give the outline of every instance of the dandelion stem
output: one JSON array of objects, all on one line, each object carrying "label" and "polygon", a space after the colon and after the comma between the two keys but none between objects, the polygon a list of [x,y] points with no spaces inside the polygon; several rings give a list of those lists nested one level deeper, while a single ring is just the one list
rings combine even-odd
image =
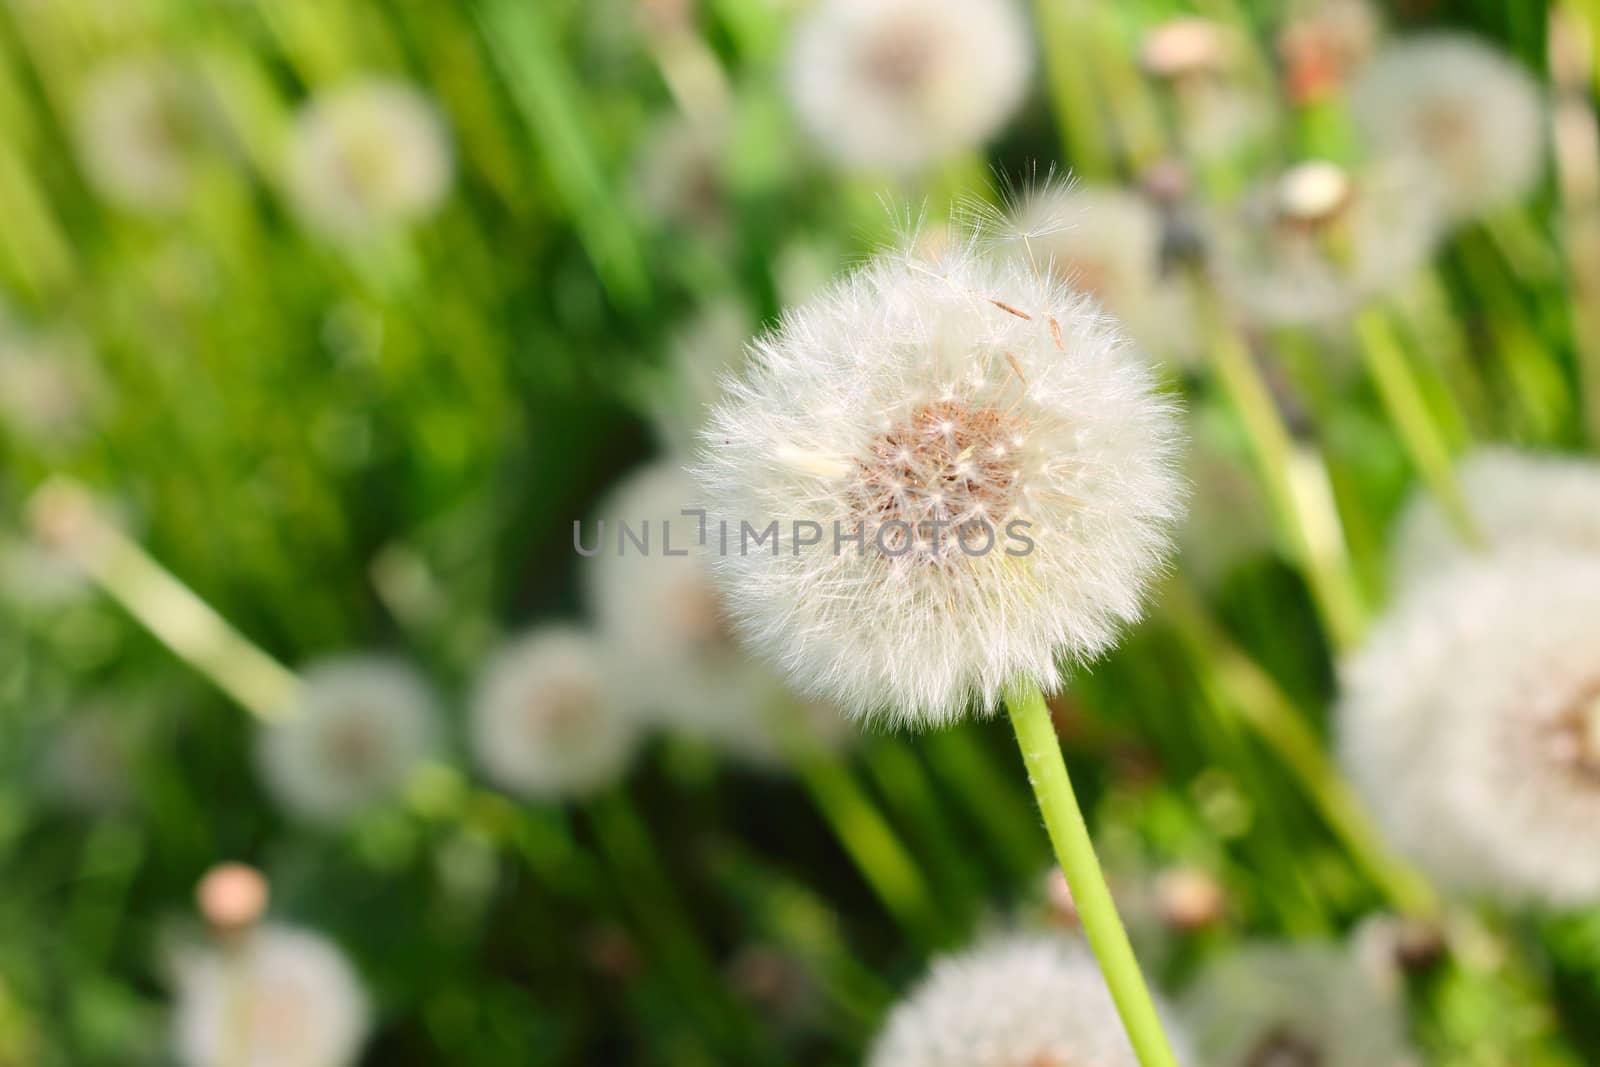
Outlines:
[{"label": "dandelion stem", "polygon": [[1184,582],[1176,581],[1169,584],[1161,601],[1206,685],[1216,689],[1213,703],[1225,714],[1235,714],[1257,734],[1294,778],[1317,811],[1354,859],[1401,913],[1422,919],[1437,914],[1438,899],[1428,882],[1389,849],[1358,796],[1326,755],[1318,738],[1271,676],[1225,635]]},{"label": "dandelion stem", "polygon": [[1381,311],[1371,308],[1358,315],[1356,326],[1364,359],[1390,418],[1398,430],[1408,453],[1462,542],[1480,548],[1484,539],[1469,509],[1457,479],[1448,444],[1433,417],[1391,323]]},{"label": "dandelion stem", "polygon": [[1139,1061],[1142,1067],[1178,1067],[1095,853],[1092,840],[1076,798],[1042,692],[1034,683],[1019,683],[1007,689],[1005,699],[1030,782],[1086,934]]}]

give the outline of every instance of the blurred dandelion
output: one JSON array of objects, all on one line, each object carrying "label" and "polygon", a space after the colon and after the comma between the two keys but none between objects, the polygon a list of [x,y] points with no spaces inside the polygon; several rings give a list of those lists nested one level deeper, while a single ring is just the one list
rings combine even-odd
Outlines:
[{"label": "blurred dandelion", "polygon": [[178,1060],[187,1067],[342,1067],[355,1062],[370,1026],[368,999],[351,965],[335,945],[314,932],[279,924],[263,924],[244,933],[240,939],[212,947],[181,950],[173,963],[176,983],[175,1041]]},{"label": "blurred dandelion", "polygon": [[404,662],[375,656],[353,656],[323,661],[306,670],[293,705],[280,718],[263,726],[257,749],[259,771],[273,796],[289,813],[313,822],[333,825],[349,821],[397,799],[410,777],[438,748],[439,710],[426,681]]},{"label": "blurred dandelion", "polygon": [[1033,68],[1026,23],[1013,0],[823,0],[796,27],[787,68],[789,94],[799,118],[825,155],[846,166],[900,172],[920,170],[977,147],[997,132],[1020,103]]},{"label": "blurred dandelion", "polygon": [[75,131],[78,154],[88,178],[99,193],[122,208],[157,213],[181,208],[195,181],[204,135],[204,119],[196,83],[176,61],[160,55],[114,59],[93,71],[79,93]]},{"label": "blurred dandelion", "polygon": [[1389,45],[1355,76],[1350,87],[1350,107],[1359,131],[1377,155],[1414,161],[1451,219],[1474,217],[1505,206],[1527,195],[1543,173],[1546,118],[1540,91],[1529,74],[1508,56],[1482,42],[1462,35],[1434,33],[1408,38]]},{"label": "blurred dandelion", "polygon": [[1344,689],[1338,712],[1340,759],[1393,840],[1446,890],[1559,906],[1587,903],[1600,894],[1600,619],[1600,556],[1509,549],[1485,560],[1447,569],[1408,591],[1343,671]]},{"label": "blurred dandelion", "polygon": [[369,79],[340,85],[313,98],[296,117],[287,145],[286,185],[294,207],[310,227],[337,240],[365,238],[392,227],[419,220],[436,210],[449,190],[454,165],[446,128],[432,101],[418,89],[400,82]]},{"label": "blurred dandelion", "polygon": [[1350,948],[1326,942],[1282,943],[1256,942],[1223,953],[1209,961],[1179,1004],[1203,1063],[1219,1067],[1414,1067],[1421,1063],[1407,1041],[1403,1004],[1396,990],[1384,989],[1362,968]]},{"label": "blurred dandelion", "polygon": [[[1545,548],[1600,555],[1600,467],[1586,459],[1528,452],[1488,445],[1464,457],[1457,467],[1457,477],[1465,504],[1488,548]],[[1431,493],[1418,493],[1404,510],[1397,525],[1391,552],[1392,570],[1397,579],[1408,582],[1428,578],[1469,556],[1472,550],[1461,542],[1449,517]]]},{"label": "blurred dandelion", "polygon": [[480,671],[471,707],[470,732],[472,752],[494,782],[521,795],[556,798],[593,792],[620,781],[637,746],[637,727],[622,711],[609,652],[593,635],[572,626],[548,625],[521,635],[491,657]]},{"label": "blurred dandelion", "polygon": [[1115,1008],[1092,955],[1080,943],[1060,937],[1011,935],[992,939],[962,952],[935,961],[927,977],[891,1011],[867,1058],[868,1067],[1006,1067],[1093,1064],[1097,1067],[1135,1067],[1139,1061],[1117,1021]]}]

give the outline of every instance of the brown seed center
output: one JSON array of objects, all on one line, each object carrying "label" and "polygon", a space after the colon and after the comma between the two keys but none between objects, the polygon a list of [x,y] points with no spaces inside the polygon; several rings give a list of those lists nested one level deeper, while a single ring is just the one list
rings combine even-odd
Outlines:
[{"label": "brown seed center", "polygon": [[870,542],[887,555],[930,561],[946,559],[963,550],[978,556],[996,533],[1015,497],[1019,475],[1016,462],[1017,428],[1008,412],[948,399],[919,406],[904,421],[876,438],[861,465],[852,503],[853,516]]},{"label": "brown seed center", "polygon": [[1600,789],[1600,679],[1580,691],[1579,695],[1553,723],[1552,747],[1557,761],[1576,775],[1587,784]]}]

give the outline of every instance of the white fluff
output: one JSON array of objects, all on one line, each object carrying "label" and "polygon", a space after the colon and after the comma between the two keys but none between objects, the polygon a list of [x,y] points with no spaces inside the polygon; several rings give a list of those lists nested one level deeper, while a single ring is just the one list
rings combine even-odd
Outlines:
[{"label": "white fluff", "polygon": [[176,961],[175,1047],[179,1061],[187,1067],[343,1067],[355,1061],[372,1023],[367,997],[349,962],[335,945],[314,932],[270,923],[250,931],[240,943],[182,953]]},{"label": "white fluff", "polygon": [[1028,29],[1014,0],[822,0],[797,27],[787,70],[789,93],[801,121],[826,155],[847,166],[902,171],[915,171],[980,145],[999,129],[1021,102],[1033,66]]},{"label": "white fluff", "polygon": [[333,824],[350,820],[396,798],[414,771],[437,750],[439,711],[427,683],[407,664],[380,657],[354,656],[324,661],[305,672],[299,696],[282,718],[268,725],[260,736],[257,753],[259,769],[270,792],[289,813],[314,822]]},{"label": "white fluff", "polygon": [[1272,944],[1252,943],[1215,958],[1204,968],[1179,1004],[1202,1061],[1210,1067],[1300,1067],[1410,1067],[1420,1062],[1408,1043],[1403,1005],[1399,998],[1376,982],[1348,949],[1331,943]]},{"label": "white fluff", "polygon": [[1087,292],[1122,322],[1132,337],[1155,357],[1193,358],[1202,350],[1190,296],[1179,275],[1166,273],[1162,259],[1163,221],[1149,200],[1132,191],[1113,186],[1050,183],[1023,199],[1007,224],[1011,234],[1005,243],[1036,268],[1049,270],[1070,287]]},{"label": "white fluff", "polygon": [[1315,160],[1267,177],[1213,218],[1208,226],[1217,283],[1232,303],[1252,318],[1267,325],[1340,323],[1368,300],[1405,281],[1432,254],[1442,229],[1438,201],[1429,184],[1410,161],[1386,160],[1347,174],[1347,198],[1322,218],[1295,217],[1301,190],[1294,188],[1315,166],[1321,177],[1329,172]]},{"label": "white fluff", "polygon": [[480,673],[471,707],[471,743],[476,758],[495,782],[514,792],[535,797],[560,797],[585,794],[617,782],[624,773],[637,745],[636,725],[621,712],[614,676],[618,665],[594,636],[573,626],[549,625],[527,632],[492,657]]},{"label": "white fluff", "polygon": [[[735,625],[750,646],[781,668],[797,689],[863,715],[881,712],[903,724],[932,725],[958,718],[971,701],[992,712],[1005,685],[1024,678],[1052,692],[1063,684],[1064,664],[1090,659],[1112,645],[1121,626],[1139,617],[1145,585],[1159,567],[1184,494],[1172,467],[1179,434],[1174,404],[1158,392],[1141,356],[1091,300],[1009,257],[991,257],[958,242],[928,263],[882,254],[786,318],[753,346],[746,377],[731,384],[707,431],[699,475],[715,519],[727,519],[735,542],[742,523],[781,525],[782,551],[731,549],[716,565]],[[797,519],[820,525],[824,543],[795,552],[790,533]],[[967,539],[935,534],[931,521],[970,526]],[[867,534],[865,550],[833,540],[860,527]],[[994,548],[986,546],[978,522],[994,530]]]},{"label": "white fluff", "polygon": [[165,212],[180,207],[193,186],[201,121],[194,87],[176,64],[161,58],[139,57],[115,60],[96,69],[82,89],[76,106],[75,127],[77,150],[88,179],[102,196],[122,207],[145,212]]},{"label": "white fluff", "polygon": [[344,84],[315,98],[296,116],[287,147],[287,186],[293,205],[309,226],[337,239],[353,239],[425,217],[437,208],[449,190],[454,166],[449,141],[442,119],[431,101],[418,90],[401,82],[371,79]]},{"label": "white fluff", "polygon": [[1530,74],[1504,53],[1469,36],[1434,32],[1400,41],[1384,50],[1356,75],[1350,87],[1350,105],[1357,128],[1377,154],[1415,160],[1429,177],[1446,212],[1452,219],[1476,216],[1527,196],[1543,171],[1545,114],[1540,91]]},{"label": "white fluff", "polygon": [[1341,762],[1395,843],[1447,890],[1560,906],[1590,902],[1600,895],[1600,623],[1600,557],[1508,550],[1442,573],[1408,591],[1346,667],[1338,719]]},{"label": "white fluff", "polygon": [[[848,727],[837,711],[814,702],[795,701],[770,668],[747,655],[733,637],[721,594],[713,580],[710,549],[716,544],[714,530],[708,546],[699,545],[700,519],[680,513],[695,506],[701,494],[683,467],[670,460],[645,466],[620,483],[598,510],[607,528],[602,553],[586,561],[583,573],[588,604],[609,640],[622,653],[618,678],[629,687],[629,703],[641,718],[670,731],[700,740],[730,755],[762,766],[779,763],[787,746],[782,730],[798,731],[805,739],[826,744],[841,741]],[[650,555],[640,554],[628,542],[626,554],[616,553],[619,520],[636,532],[647,521],[651,527]],[[674,553],[686,549],[686,556],[663,554],[668,543]],[[662,523],[666,522],[670,540],[662,541]],[[593,523],[585,536],[596,537]]]},{"label": "white fluff", "polygon": [[[928,975],[892,1012],[869,1052],[867,1067],[1022,1067],[1035,1064],[1094,1067],[1136,1067],[1137,1061],[1093,955],[1082,944],[1057,937],[1012,935],[987,941],[970,950],[936,961]],[[1181,1062],[1188,1063],[1182,1035],[1168,1026],[1168,1036]]]},{"label": "white fluff", "polygon": [[[1463,458],[1457,466],[1457,477],[1468,511],[1491,548],[1541,546],[1600,555],[1600,466],[1589,460],[1524,452],[1504,447],[1484,447]],[[1431,493],[1418,492],[1399,519],[1392,552],[1393,572],[1399,580],[1407,582],[1425,578],[1462,559],[1468,552]]]}]

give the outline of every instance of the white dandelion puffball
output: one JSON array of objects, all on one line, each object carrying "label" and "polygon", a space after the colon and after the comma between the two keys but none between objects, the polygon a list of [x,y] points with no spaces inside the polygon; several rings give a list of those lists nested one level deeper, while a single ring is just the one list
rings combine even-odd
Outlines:
[{"label": "white dandelion puffball", "polygon": [[590,793],[620,780],[637,745],[636,724],[622,713],[614,677],[617,665],[596,637],[576,627],[551,624],[527,632],[494,655],[479,674],[471,707],[470,738],[474,755],[493,781],[512,792],[535,797],[563,797]]},{"label": "white dandelion puffball", "polygon": [[76,107],[75,137],[78,153],[89,181],[102,196],[122,207],[140,211],[165,212],[182,206],[193,185],[202,124],[193,87],[177,65],[161,58],[141,57],[116,60],[96,70],[82,89]]},{"label": "white dandelion puffball", "polygon": [[1367,301],[1401,283],[1430,257],[1442,230],[1436,197],[1411,163],[1390,160],[1351,171],[1324,160],[1308,160],[1258,182],[1208,224],[1216,282],[1237,308],[1263,325],[1324,325],[1340,323]]},{"label": "white dandelion puffball", "polygon": [[295,208],[310,227],[338,239],[357,238],[423,218],[438,208],[448,191],[454,166],[446,127],[432,102],[420,91],[404,83],[373,79],[348,84],[315,97],[296,117],[287,147],[287,187]]},{"label": "white dandelion puffball", "polygon": [[1006,244],[1040,270],[1049,270],[1070,287],[1089,293],[1120,321],[1134,339],[1155,357],[1191,358],[1201,350],[1189,294],[1181,278],[1165,271],[1163,261],[1163,222],[1157,209],[1138,193],[1112,186],[1052,183],[1025,197],[1007,226],[1012,233]]},{"label": "white dandelion puffball", "polygon": [[[1469,513],[1490,547],[1543,547],[1600,555],[1600,466],[1589,460],[1524,452],[1509,448],[1485,447],[1465,456],[1457,466],[1457,479]],[[1469,553],[1431,493],[1419,492],[1404,510],[1398,524],[1391,555],[1393,572],[1402,582],[1424,578],[1457,561]]]},{"label": "white dandelion puffball", "polygon": [[185,951],[176,961],[175,1045],[179,1061],[187,1067],[343,1067],[356,1061],[371,1026],[368,998],[349,962],[336,946],[316,933],[284,925],[266,924],[224,947]]},{"label": "white dandelion puffball", "polygon": [[305,672],[299,694],[282,718],[271,722],[260,735],[257,753],[260,772],[273,797],[290,813],[310,821],[331,824],[347,821],[395,799],[413,773],[437,752],[440,713],[427,683],[408,664],[380,657],[347,657],[324,661]]},{"label": "white dandelion puffball", "polygon": [[823,152],[844,166],[902,172],[918,170],[983,144],[1019,106],[1032,72],[1032,55],[1027,26],[1014,0],[822,0],[797,28],[787,70],[789,94],[799,118]]},{"label": "white dandelion puffball", "polygon": [[1203,969],[1178,1005],[1202,1063],[1217,1067],[1421,1067],[1407,1040],[1403,1002],[1375,980],[1345,946],[1323,943],[1252,943],[1217,957]]},{"label": "white dandelion puffball", "polygon": [[[862,715],[883,711],[902,724],[932,725],[957,719],[971,701],[992,712],[1005,685],[1027,680],[1049,692],[1061,688],[1064,661],[1085,661],[1111,647],[1121,626],[1139,617],[1145,586],[1161,565],[1170,527],[1182,511],[1183,487],[1172,469],[1180,432],[1174,403],[1159,393],[1140,353],[1088,297],[1010,257],[985,255],[972,243],[953,242],[928,263],[884,253],[786,317],[753,345],[746,377],[731,384],[708,429],[698,473],[718,524],[725,520],[733,540],[715,564],[735,626],[748,645],[781,668],[796,689]],[[760,532],[775,523],[780,544],[752,544],[740,535]]]},{"label": "white dandelion puffball", "polygon": [[[701,491],[680,465],[669,460],[645,466],[621,482],[598,511],[606,526],[598,554],[584,563],[585,598],[608,640],[621,652],[625,665],[617,675],[630,688],[629,703],[645,721],[712,746],[723,753],[757,765],[778,764],[787,745],[781,730],[799,730],[806,741],[830,744],[844,740],[846,722],[826,704],[794,699],[770,667],[746,654],[733,636],[723,597],[713,580],[712,556],[718,537],[708,526],[708,545],[700,545],[700,517],[681,513],[699,502]],[[621,538],[620,522],[636,533],[648,524],[652,539],[648,555]]]},{"label": "white dandelion puffball", "polygon": [[1413,37],[1388,46],[1355,76],[1350,87],[1350,107],[1359,131],[1377,154],[1415,159],[1433,182],[1447,214],[1453,218],[1473,217],[1526,196],[1543,172],[1545,113],[1540,91],[1532,76],[1507,55],[1470,37],[1437,33]]},{"label": "white dandelion puffball", "polygon": [[1340,760],[1393,841],[1444,889],[1514,902],[1563,906],[1591,902],[1600,896],[1600,611],[1600,557],[1509,549],[1482,561],[1463,564],[1411,589],[1344,670],[1338,725]]},{"label": "white dandelion puffball", "polygon": [[[868,1067],[1079,1067],[1135,1067],[1138,1063],[1096,962],[1085,945],[1061,937],[1012,935],[981,943],[976,947],[936,961],[923,981],[892,1010],[867,1059]],[[1167,1028],[1180,1062],[1189,1062],[1183,1051],[1183,1035]]]}]

